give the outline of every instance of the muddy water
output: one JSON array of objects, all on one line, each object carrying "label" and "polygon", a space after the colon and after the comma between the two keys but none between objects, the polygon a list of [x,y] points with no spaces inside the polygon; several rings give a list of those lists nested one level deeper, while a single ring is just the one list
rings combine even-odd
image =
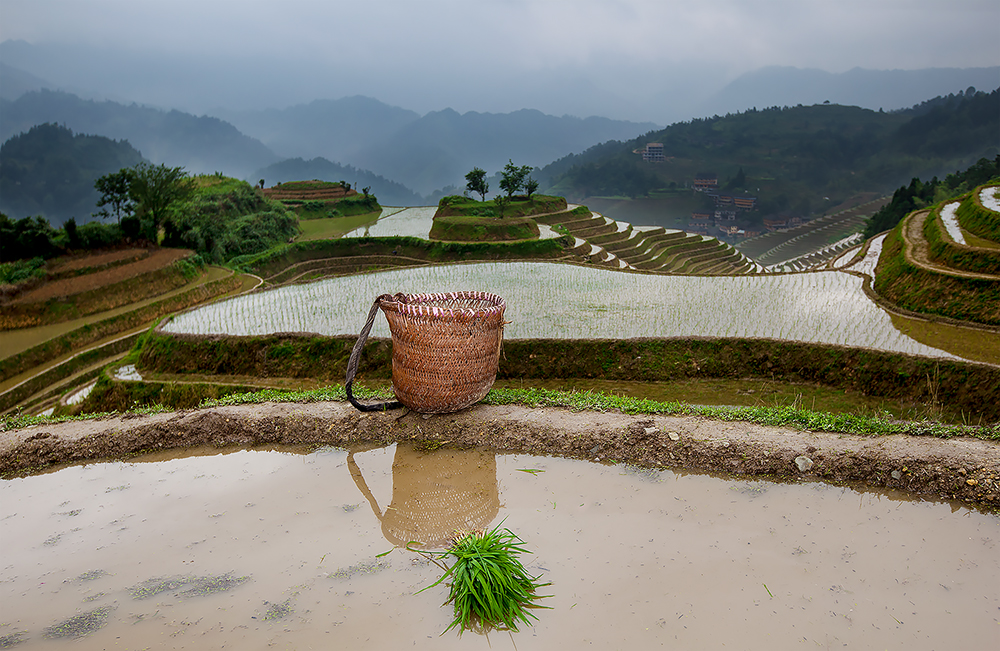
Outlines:
[{"label": "muddy water", "polygon": [[503,520],[535,553],[526,559],[529,569],[552,583],[536,626],[513,635],[518,649],[613,648],[996,648],[1000,633],[1000,520],[955,504],[913,501],[900,494],[862,491],[816,483],[782,484],[602,465],[564,459],[442,450],[431,453],[396,446],[376,450],[188,451],[185,457],[80,466],[1,483],[0,648],[21,639],[29,649],[316,648],[513,648],[506,632],[439,636],[451,619],[444,585],[414,595],[440,573],[415,553],[399,549],[379,559],[399,541],[414,536],[433,546],[454,526],[489,526]]}]

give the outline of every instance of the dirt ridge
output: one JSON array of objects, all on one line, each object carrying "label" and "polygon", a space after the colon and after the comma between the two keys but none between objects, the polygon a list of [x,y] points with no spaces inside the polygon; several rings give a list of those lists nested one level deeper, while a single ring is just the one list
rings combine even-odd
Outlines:
[{"label": "dirt ridge", "polygon": [[874,488],[898,489],[933,498],[958,500],[1000,510],[1000,443],[970,438],[943,439],[908,436],[871,437],[796,430],[703,418],[630,415],[612,412],[575,412],[568,409],[478,405],[458,413],[431,416],[408,412],[360,413],[344,402],[280,403],[209,408],[141,416],[128,415],[41,425],[0,432],[0,474],[6,478],[25,474],[57,464],[123,458],[146,451],[207,445],[222,447],[297,444],[348,446],[370,444],[384,445],[401,440],[428,440],[459,446],[481,445],[499,452],[541,454],[650,467],[664,467],[808,481],[859,482]]}]

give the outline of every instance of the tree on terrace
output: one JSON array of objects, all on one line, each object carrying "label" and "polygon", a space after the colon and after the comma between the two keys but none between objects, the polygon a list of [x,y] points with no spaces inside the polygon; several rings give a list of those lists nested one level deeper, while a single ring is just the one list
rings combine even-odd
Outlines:
[{"label": "tree on terrace", "polygon": [[167,217],[169,209],[173,203],[189,198],[194,192],[194,183],[182,166],[170,168],[162,164],[155,166],[145,163],[141,163],[128,170],[123,170],[130,172],[130,195],[137,205],[137,211],[143,216],[150,217],[155,233],[160,228]]},{"label": "tree on terrace", "polygon": [[507,206],[511,201],[509,196],[498,195],[494,197],[494,202],[496,207],[496,211],[499,218],[503,219],[505,210]]},{"label": "tree on terrace", "polygon": [[510,158],[508,163],[503,169],[499,185],[507,194],[508,199],[525,185],[525,180],[532,171],[531,166],[523,166],[519,167],[514,165]]},{"label": "tree on terrace", "polygon": [[530,200],[531,195],[538,189],[539,183],[538,181],[530,177],[524,182],[524,189],[527,196]]},{"label": "tree on terrace", "polygon": [[113,215],[120,225],[122,217],[131,215],[136,207],[131,195],[131,186],[132,170],[128,168],[123,168],[116,172],[107,174],[95,180],[94,187],[101,193],[101,197],[96,206],[102,209],[92,215],[105,219]]},{"label": "tree on terrace", "polygon": [[467,191],[480,194],[482,201],[485,201],[485,196],[489,189],[489,185],[486,179],[486,171],[480,168],[475,167],[465,175],[467,182],[466,187]]}]

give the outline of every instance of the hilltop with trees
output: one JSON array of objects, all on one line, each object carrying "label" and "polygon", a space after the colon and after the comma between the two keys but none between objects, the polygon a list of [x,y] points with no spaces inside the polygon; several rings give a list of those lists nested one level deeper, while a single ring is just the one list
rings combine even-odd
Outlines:
[{"label": "hilltop with trees", "polygon": [[26,217],[14,220],[0,213],[0,262],[36,257],[49,258],[66,252],[100,248],[124,244],[157,244],[194,250],[206,262],[222,262],[236,256],[259,252],[298,234],[297,219],[281,202],[268,199],[261,190],[243,181],[226,177],[221,174],[192,176],[180,167],[154,166],[144,162],[100,177],[93,185],[106,189],[102,198],[108,218],[114,213],[116,223],[93,222],[78,226],[74,218],[69,220],[58,230],[42,217]]},{"label": "hilltop with trees", "polygon": [[142,155],[126,141],[117,141],[101,136],[78,134],[63,126],[48,123],[35,126],[26,132],[13,136],[0,147],[0,211],[12,216],[41,216],[58,225],[73,217],[79,224],[89,221],[101,194],[94,186],[95,178],[144,161]]},{"label": "hilltop with trees", "polygon": [[[691,212],[701,207],[689,189],[698,174],[710,169],[717,174],[720,186],[735,181],[742,168],[742,185],[758,199],[753,219],[790,212],[803,217],[819,214],[853,196],[867,192],[887,193],[910,177],[927,178],[967,167],[980,158],[991,159],[1000,152],[1000,89],[985,93],[971,88],[962,93],[936,98],[910,109],[887,112],[830,104],[759,109],[679,123],[626,142],[607,142],[576,155],[566,156],[541,169],[539,175],[544,191],[607,210],[603,197],[615,200],[616,218],[627,220],[647,212],[645,205],[671,213],[686,221]],[[649,142],[663,143],[663,162],[644,161],[641,152]]]}]

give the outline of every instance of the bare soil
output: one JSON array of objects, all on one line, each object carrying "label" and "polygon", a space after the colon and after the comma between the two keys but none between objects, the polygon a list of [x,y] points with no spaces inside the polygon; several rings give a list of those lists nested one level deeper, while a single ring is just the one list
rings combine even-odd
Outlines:
[{"label": "bare soil", "polygon": [[57,464],[123,458],[140,452],[201,445],[229,446],[236,445],[310,444],[344,446],[365,443],[386,445],[396,441],[413,440],[464,447],[479,445],[498,452],[542,454],[640,466],[706,470],[737,475],[820,479],[832,482],[859,482],[872,487],[894,488],[941,499],[956,499],[994,509],[1000,508],[1000,443],[970,438],[945,439],[905,436],[868,437],[760,426],[751,423],[715,421],[698,417],[635,416],[618,413],[574,412],[566,409],[479,405],[455,414],[425,415],[407,411],[362,414],[345,403],[274,403],[193,410],[142,416],[124,416],[42,425],[0,432],[0,474],[5,477],[20,476]]},{"label": "bare soil", "polygon": [[146,257],[150,251],[143,248],[129,248],[98,253],[91,253],[79,255],[67,256],[54,261],[51,267],[51,273],[63,273],[91,268],[95,268],[131,259],[137,260]]},{"label": "bare soil", "polygon": [[905,243],[904,254],[908,262],[927,271],[956,277],[986,280],[998,280],[998,276],[990,274],[972,272],[941,265],[930,258],[930,247],[923,234],[924,222],[930,214],[930,210],[923,210],[912,214],[906,218],[905,226],[901,231]]},{"label": "bare soil", "polygon": [[[142,274],[163,268],[180,259],[190,256],[192,252],[185,249],[161,249],[152,252],[146,257],[135,262],[113,267],[99,272],[72,277],[45,283],[31,291],[24,293],[13,301],[14,304],[43,302],[53,298],[66,297],[105,287]],[[96,266],[88,262],[86,266]]]}]

